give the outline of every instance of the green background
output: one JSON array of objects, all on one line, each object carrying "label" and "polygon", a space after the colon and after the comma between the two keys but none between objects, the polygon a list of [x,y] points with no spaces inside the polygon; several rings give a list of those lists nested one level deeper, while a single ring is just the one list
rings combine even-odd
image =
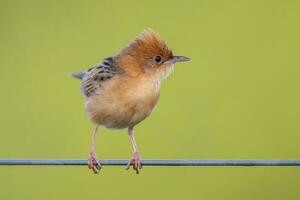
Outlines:
[{"label": "green background", "polygon": [[[174,72],[162,85],[160,101],[155,112],[136,128],[136,137],[142,157],[146,159],[292,159],[300,158],[300,96],[299,92],[300,80],[300,2],[295,0],[253,1],[203,1],[116,1],[8,1],[0,0],[0,122],[0,158],[87,158],[91,137],[92,127],[83,110],[83,97],[79,91],[79,81],[69,77],[71,72],[87,68],[99,62],[102,58],[115,54],[145,28],[151,27],[159,32],[176,54],[192,57],[192,62],[177,64]],[[229,199],[258,200],[300,199],[300,168],[294,167],[145,167],[139,177],[132,171],[125,171],[123,167],[104,167],[99,175],[94,175],[85,167],[19,167],[0,166],[0,199],[12,200],[19,199],[186,199]],[[126,159],[132,156],[132,148],[125,130],[115,131],[101,129],[96,148],[99,157],[105,159]]]}]

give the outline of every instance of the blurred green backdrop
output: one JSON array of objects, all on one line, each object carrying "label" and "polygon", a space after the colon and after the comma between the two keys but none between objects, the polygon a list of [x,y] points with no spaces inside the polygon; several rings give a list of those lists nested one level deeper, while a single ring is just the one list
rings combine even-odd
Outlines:
[{"label": "blurred green backdrop", "polygon": [[[299,57],[300,47],[300,1],[262,1],[258,0],[200,1],[77,1],[65,0],[29,1],[0,0],[0,88],[1,92],[0,107],[0,158],[86,158],[89,149],[92,127],[83,110],[83,97],[79,91],[79,81],[69,77],[71,72],[87,68],[97,63],[103,58],[114,54],[145,28],[151,27],[158,31],[177,54],[192,57],[192,62],[178,64],[173,74],[163,83],[160,102],[155,113],[136,128],[136,138],[143,158],[239,159],[289,159],[300,158],[300,114],[300,61]],[[0,199],[14,200],[19,199],[184,199],[241,199],[245,200],[262,199],[299,199],[300,169],[295,167],[200,167],[196,168],[186,167],[175,168],[145,167],[139,176],[121,167],[104,167],[99,175],[94,175],[84,167],[10,167],[0,166]],[[100,158],[129,158],[133,151],[126,131],[101,130],[97,144],[97,151]]]}]

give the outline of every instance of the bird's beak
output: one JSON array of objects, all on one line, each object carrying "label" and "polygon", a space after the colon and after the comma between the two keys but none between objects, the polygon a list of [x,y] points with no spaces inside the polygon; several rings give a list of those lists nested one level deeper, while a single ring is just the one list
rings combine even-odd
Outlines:
[{"label": "bird's beak", "polygon": [[172,56],[172,58],[165,62],[168,63],[172,63],[181,62],[190,61],[191,59],[187,57],[183,56]]}]

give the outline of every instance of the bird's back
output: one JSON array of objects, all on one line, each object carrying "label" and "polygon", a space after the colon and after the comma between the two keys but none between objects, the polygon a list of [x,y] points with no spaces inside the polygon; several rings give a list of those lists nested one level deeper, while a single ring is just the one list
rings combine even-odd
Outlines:
[{"label": "bird's back", "polygon": [[102,84],[106,81],[112,79],[115,75],[120,74],[122,70],[118,67],[116,65],[112,56],[107,58],[103,59],[100,63],[93,67],[92,67],[85,71],[74,73],[72,74],[74,78],[77,78],[81,80],[81,90],[83,94],[87,97],[91,96],[96,95],[96,91],[100,89]]}]

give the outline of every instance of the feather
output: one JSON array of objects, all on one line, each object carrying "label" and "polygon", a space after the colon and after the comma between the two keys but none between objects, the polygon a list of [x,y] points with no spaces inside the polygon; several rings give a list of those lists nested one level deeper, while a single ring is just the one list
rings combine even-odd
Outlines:
[{"label": "feather", "polygon": [[81,72],[76,72],[72,73],[72,75],[73,77],[81,80],[84,76],[86,72],[84,71],[79,71]]},{"label": "feather", "polygon": [[81,89],[82,92],[88,97],[96,94],[96,90],[100,88],[102,83],[111,79],[117,74],[120,73],[120,69],[118,68],[114,62],[114,59],[111,57],[107,58],[106,58],[100,63],[94,67],[88,69],[82,78]]}]

